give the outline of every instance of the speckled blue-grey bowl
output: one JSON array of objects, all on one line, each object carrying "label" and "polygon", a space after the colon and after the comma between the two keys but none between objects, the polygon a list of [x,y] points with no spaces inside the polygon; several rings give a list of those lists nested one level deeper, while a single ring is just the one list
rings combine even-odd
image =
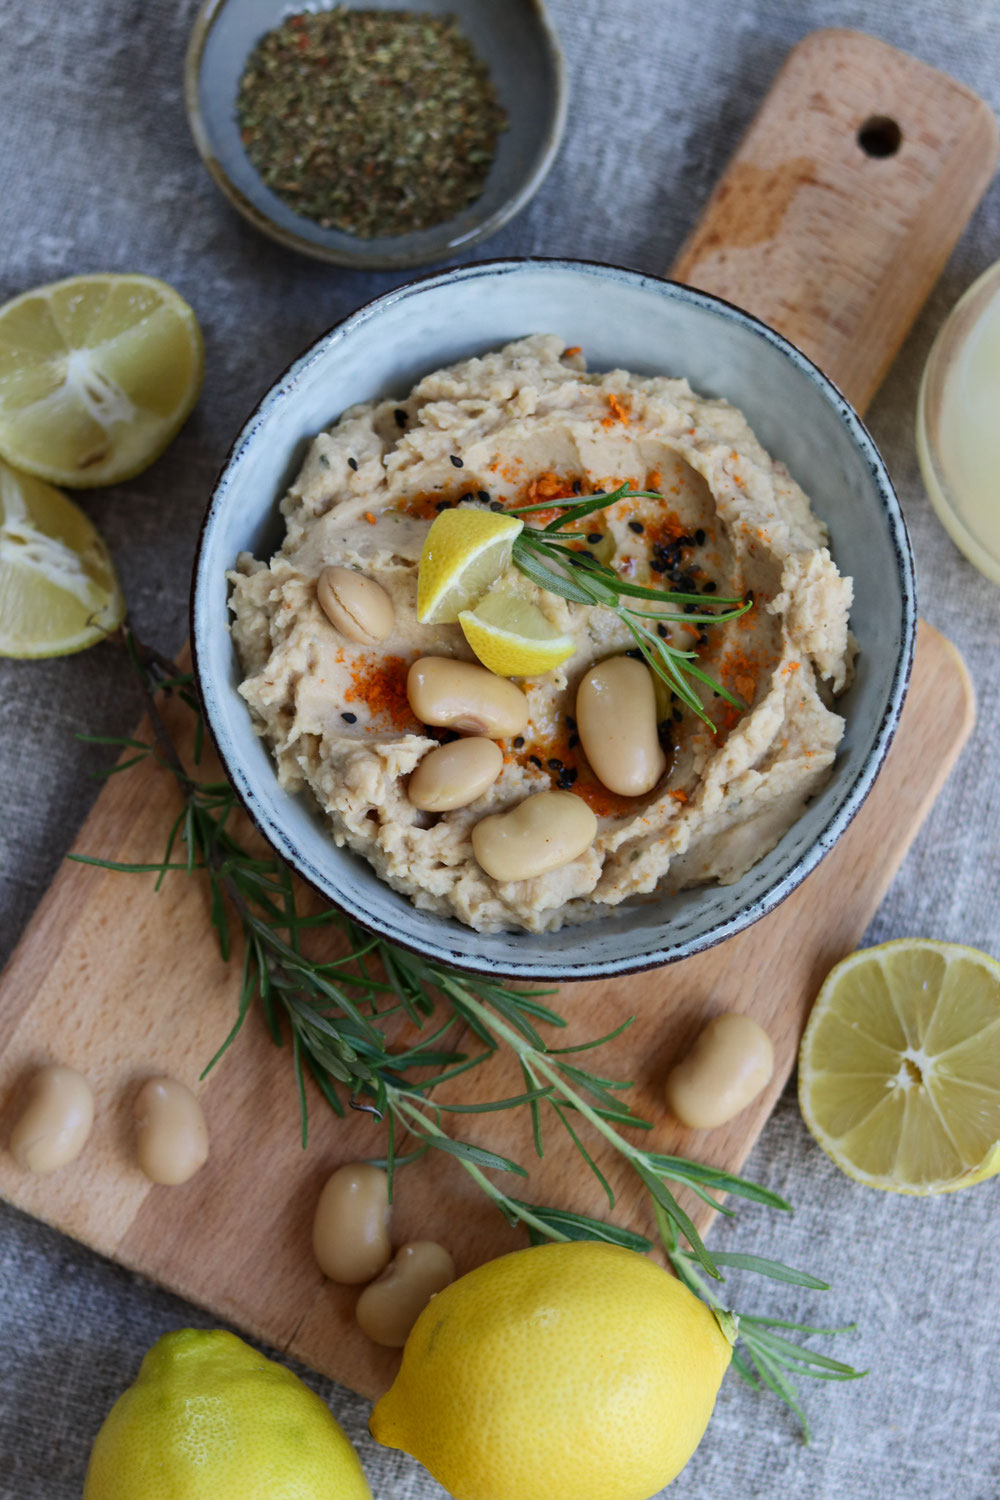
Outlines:
[{"label": "speckled blue-grey bowl", "polygon": [[[369,304],[321,337],[266,394],[233,446],[207,512],[195,569],[192,628],[196,667],[209,726],[236,790],[260,829],[296,871],[363,925],[398,943],[455,966],[530,980],[570,980],[622,974],[690,956],[747,927],[789,895],[833,846],[863,802],[883,762],[901,711],[910,669],[916,626],[915,584],[910,548],[898,501],[873,440],[846,400],[810,361],[779,335],[739,309],[688,287],[605,265],[529,259],[471,265],[399,288]],[[280,790],[269,750],[254,733],[247,707],[236,691],[240,673],[228,630],[226,571],[243,548],[268,557],[283,535],[277,503],[301,463],[310,438],[354,402],[404,393],[429,370],[542,330],[583,346],[590,367],[685,375],[700,393],[726,398],[743,410],[766,449],[785,462],[829,527],[836,561],[856,582],[852,624],[861,646],[855,681],[838,705],[848,724],[830,782],[779,844],[733,886],[703,888],[625,903],[600,920],[549,934],[479,934],[456,921],[421,911],[378,879],[365,860],[337,847],[313,802]]]},{"label": "speckled blue-grey bowl", "polygon": [[[296,212],[264,183],[243,148],[235,112],[238,85],[248,56],[259,38],[298,10],[332,8],[311,0],[296,7],[285,0],[204,0],[193,27],[185,67],[185,99],[193,138],[209,173],[233,206],[261,231],[286,246],[322,260],[359,269],[404,268],[444,261],[495,233],[529,202],[548,172],[562,139],[567,107],[565,67],[559,43],[543,0],[420,0],[417,10],[456,16],[462,31],[487,65],[508,119],[481,196],[455,217],[423,230],[400,236],[364,239],[322,226]],[[403,9],[402,0],[349,0],[358,9]]]}]

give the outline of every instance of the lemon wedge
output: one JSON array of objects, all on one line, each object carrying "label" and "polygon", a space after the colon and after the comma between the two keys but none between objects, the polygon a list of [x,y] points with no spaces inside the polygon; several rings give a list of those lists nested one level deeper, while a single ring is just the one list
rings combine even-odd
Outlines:
[{"label": "lemon wedge", "polygon": [[107,548],[91,522],[74,503],[42,480],[15,472],[0,460],[0,655],[23,658],[71,654],[98,642],[121,623],[125,612],[124,600]]},{"label": "lemon wedge", "polygon": [[822,1148],[850,1177],[874,1187],[918,1196],[954,1191],[1000,1173],[1000,963],[972,948],[922,939],[904,939],[852,954],[830,972],[820,991],[800,1048],[799,1095],[804,1120]]},{"label": "lemon wedge", "polygon": [[475,604],[508,566],[515,538],[524,527],[519,518],[475,507],[456,507],[442,512],[432,523],[423,546],[418,571],[417,616],[421,624],[455,623],[462,611]]},{"label": "lemon wedge", "polygon": [[79,488],[112,484],[139,473],[163,452],[191,411],[201,387],[204,363],[201,333],[193,311],[171,287],[154,278],[137,275],[101,274],[75,277],[28,291],[0,308],[0,455],[16,467],[56,484]]},{"label": "lemon wedge", "polygon": [[505,591],[497,591],[486,596],[473,610],[463,610],[458,618],[467,641],[481,663],[497,675],[508,677],[524,677],[541,675],[559,666],[574,653],[576,646],[573,636],[559,632],[536,606]]}]

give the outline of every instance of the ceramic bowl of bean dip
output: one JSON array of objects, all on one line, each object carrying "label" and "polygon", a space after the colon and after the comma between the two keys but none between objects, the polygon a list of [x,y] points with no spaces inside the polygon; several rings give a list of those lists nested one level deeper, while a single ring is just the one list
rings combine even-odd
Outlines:
[{"label": "ceramic bowl of bean dip", "polygon": [[544,180],[559,147],[566,118],[566,76],[561,48],[542,0],[419,0],[412,10],[371,0],[294,11],[279,0],[205,0],[194,22],[185,68],[185,100],[194,141],[208,171],[229,202],[258,229],[282,244],[320,260],[361,269],[398,268],[440,262],[486,239],[525,206]]},{"label": "ceramic bowl of bean dip", "polygon": [[[866,796],[890,745],[908,681],[916,621],[912,560],[898,503],[871,437],[842,396],[793,346],[743,312],[691,288],[610,267],[555,260],[476,264],[393,291],[320,338],[267,394],[236,441],[207,513],[194,577],[192,638],[207,720],[234,786],[263,833],[302,876],[368,928],[444,963],[521,978],[565,980],[623,973],[691,955],[750,925],[791,892],[837,840]],[[639,588],[639,637],[619,612],[546,590],[519,535],[496,590],[541,614],[550,640],[567,643],[565,660],[538,675],[490,673],[467,617],[434,620],[418,602],[418,563],[441,516],[523,532],[537,561],[541,525],[583,503],[594,508],[568,536],[577,579],[604,565]],[[687,651],[697,695],[664,682],[655,667],[657,644]],[[685,600],[666,616],[654,612],[675,593]]]}]

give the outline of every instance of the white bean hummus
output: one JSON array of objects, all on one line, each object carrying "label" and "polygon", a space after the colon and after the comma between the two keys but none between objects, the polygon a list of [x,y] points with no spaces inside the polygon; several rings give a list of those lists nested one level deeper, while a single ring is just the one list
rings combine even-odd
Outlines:
[{"label": "white bean hummus", "polygon": [[[232,633],[244,674],[240,690],[274,755],[281,786],[314,797],[338,845],[348,845],[418,907],[454,917],[479,930],[549,930],[603,915],[628,898],[713,881],[732,883],[773,847],[827,780],[845,724],[832,703],[849,682],[854,644],[847,625],[853,587],[831,560],[826,529],[785,467],[766,453],[738,409],[694,394],[684,379],[587,372],[580,351],[539,334],[429,375],[405,398],[354,405],[313,441],[301,472],[280,505],[288,529],[281,550],[267,563],[242,553],[231,576]],[[707,611],[721,598],[752,595],[755,607],[741,618],[714,626],[669,626],[677,643],[696,648],[701,669],[747,705],[739,710],[705,686],[698,691],[715,733],[655,680],[655,717],[663,755],[658,783],[641,795],[622,795],[599,781],[585,753],[575,715],[578,686],[594,664],[623,655],[636,644],[614,612],[569,602],[532,584],[512,565],[502,582],[576,640],[575,653],[557,670],[516,683],[528,701],[524,732],[499,738],[495,779],[468,804],[437,813],[415,805],[407,791],[421,761],[455,736],[418,721],[407,696],[407,673],[418,657],[476,661],[458,624],[422,625],[416,620],[417,564],[432,519],[453,504],[508,507],[612,490],[627,480],[631,488],[657,490],[663,499],[625,499],[581,523],[579,540],[624,579],[703,595]],[[497,879],[475,858],[472,831],[489,816],[515,810],[533,794],[555,790],[581,798],[596,816],[596,833],[583,851],[532,878]],[[318,579],[330,567],[354,570],[388,594],[382,639],[351,639],[320,604]],[[479,755],[474,774],[488,780],[490,755]]]}]

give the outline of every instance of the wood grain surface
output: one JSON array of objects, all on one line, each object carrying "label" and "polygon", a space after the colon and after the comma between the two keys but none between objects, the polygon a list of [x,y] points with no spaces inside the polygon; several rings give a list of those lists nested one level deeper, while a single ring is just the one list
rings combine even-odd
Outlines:
[{"label": "wood grain surface", "polygon": [[[836,381],[860,411],[867,406],[996,169],[998,125],[989,105],[951,77],[875,38],[846,29],[810,33],[791,53],[672,269],[672,276],[741,305],[785,334]],[[899,145],[886,156],[869,155],[861,144],[883,151],[895,143]]]},{"label": "wood grain surface", "polygon": [[[383,1136],[368,1114],[337,1121],[315,1098],[309,1152],[300,1150],[297,1101],[289,1057],[277,1052],[255,1018],[205,1083],[198,1076],[233,1024],[240,960],[226,966],[218,958],[202,883],[177,875],[155,894],[152,879],[66,863],[41,904],[0,983],[0,1119],[11,1119],[24,1079],[43,1061],[64,1061],[87,1074],[98,1098],[95,1130],[80,1161],[47,1179],[26,1175],[0,1150],[0,1192],[13,1203],[369,1396],[391,1380],[398,1356],[370,1345],[353,1324],[355,1293],[323,1281],[309,1249],[311,1216],[320,1184],[335,1164],[382,1152]],[[863,406],[892,354],[991,170],[996,143],[973,96],[942,75],[855,33],[818,33],[797,47],[674,272],[746,305],[795,339]],[[608,1074],[637,1079],[634,1107],[654,1121],[654,1145],[735,1169],[745,1160],[793,1066],[801,1030],[820,979],[860,938],[972,726],[974,698],[960,657],[942,636],[921,624],[910,695],[886,766],[858,817],[823,863],[777,911],[728,943],[677,966],[630,978],[565,987],[554,1002],[568,1020],[565,1042],[599,1036],[633,1013],[637,1022],[600,1056]],[[662,1110],[659,1093],[669,1062],[710,1016],[726,1008],[751,1012],[774,1037],[778,1067],[767,1091],[730,1125],[709,1134],[687,1133]],[[451,1248],[461,1271],[522,1242],[452,1161],[432,1156],[405,1170],[399,1178],[393,1238],[436,1237]],[[179,1078],[201,1094],[210,1126],[213,1153],[202,1172],[181,1188],[152,1187],[134,1165],[130,1126],[131,1100],[144,1079],[162,1071]],[[110,780],[76,841],[77,851],[124,862],[158,859],[178,804],[172,779],[147,763]],[[551,1128],[544,1162],[532,1162],[528,1120],[506,1113],[463,1118],[463,1133],[532,1166],[527,1198],[597,1213],[607,1211],[600,1188]],[[904,133],[896,156],[873,162],[856,145],[857,117],[897,109]],[[523,1085],[500,1057],[462,1079],[463,1098],[500,1098]],[[829,165],[850,152],[846,169],[883,172],[876,191],[862,192],[839,178],[837,208],[819,211]],[[648,1230],[646,1207],[615,1162],[597,1152],[618,1193],[616,1219]],[[905,254],[906,297],[893,293],[891,261]],[[167,703],[178,738],[190,742],[188,711]],[[940,212],[947,226],[919,231],[918,220]],[[703,1229],[712,1215],[701,1203],[693,1214]]]}]

